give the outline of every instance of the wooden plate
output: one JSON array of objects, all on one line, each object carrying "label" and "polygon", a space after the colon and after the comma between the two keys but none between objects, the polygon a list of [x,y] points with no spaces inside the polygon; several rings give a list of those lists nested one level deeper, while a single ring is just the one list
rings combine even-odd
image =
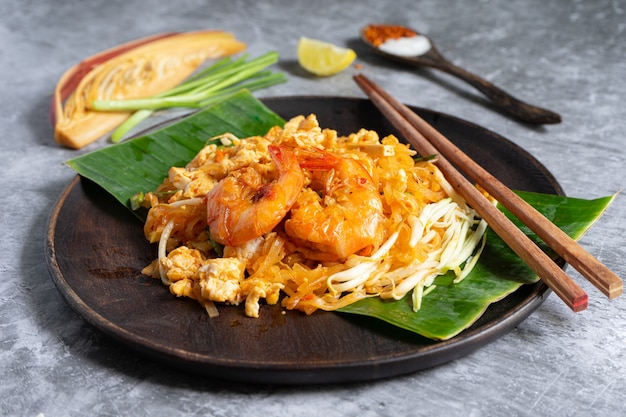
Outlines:
[{"label": "wooden plate", "polygon": [[[46,248],[48,266],[56,286],[72,308],[94,327],[132,349],[180,369],[216,378],[257,383],[288,384],[309,384],[371,380],[423,370],[466,355],[503,335],[530,315],[546,298],[550,290],[542,283],[524,286],[500,302],[493,304],[473,326],[451,340],[435,342],[376,320],[337,313],[317,312],[310,317],[295,311],[285,311],[278,306],[262,306],[260,319],[245,318],[242,306],[219,306],[220,316],[212,320],[194,300],[175,298],[159,281],[142,276],[139,271],[156,257],[156,249],[144,240],[142,225],[132,214],[98,186],[77,176],[63,192],[50,217]],[[563,195],[559,184],[540,162],[515,144],[477,125],[443,114],[424,109],[413,109],[512,189]],[[382,135],[397,133],[368,100],[332,97],[284,97],[265,99],[265,103],[284,118],[315,113],[322,126],[336,129],[341,135],[355,132],[362,127],[376,130]]]}]

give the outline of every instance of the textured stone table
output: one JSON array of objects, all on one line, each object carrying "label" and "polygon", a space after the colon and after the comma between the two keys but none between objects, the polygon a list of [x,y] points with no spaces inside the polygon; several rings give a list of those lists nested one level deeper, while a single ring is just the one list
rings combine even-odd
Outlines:
[{"label": "textured stone table", "polygon": [[[567,2],[487,0],[469,2],[413,1],[223,1],[41,1],[3,0],[0,4],[0,162],[4,201],[1,212],[0,265],[0,416],[170,416],[175,415],[232,416],[249,415],[286,416],[392,416],[415,415],[474,416],[626,416],[626,297],[608,301],[569,267],[569,271],[591,295],[588,311],[572,314],[554,294],[523,323],[503,337],[468,356],[425,371],[385,380],[354,384],[287,388],[228,383],[178,372],[136,355],[89,326],[66,304],[54,286],[45,263],[43,245],[50,210],[75,173],[62,162],[80,153],[106,145],[104,140],[78,153],[55,145],[48,116],[49,100],[58,78],[69,67],[88,55],[132,39],[164,31],[218,28],[232,31],[248,44],[251,56],[275,49],[282,55],[278,68],[286,73],[290,81],[259,93],[264,96],[312,94],[364,97],[351,78],[354,68],[331,78],[317,79],[305,75],[294,59],[299,36],[309,36],[356,48],[362,68],[402,101],[465,118],[503,135],[532,153],[553,173],[569,196],[592,198],[613,194],[626,184],[624,141],[626,129],[626,2],[604,0]],[[355,39],[363,24],[378,21],[404,23],[430,34],[449,58],[525,99],[562,113],[564,123],[532,129],[499,113],[473,89],[452,77],[426,70],[417,71],[381,61],[364,50]],[[581,243],[622,277],[626,275],[626,204],[621,194]]]}]

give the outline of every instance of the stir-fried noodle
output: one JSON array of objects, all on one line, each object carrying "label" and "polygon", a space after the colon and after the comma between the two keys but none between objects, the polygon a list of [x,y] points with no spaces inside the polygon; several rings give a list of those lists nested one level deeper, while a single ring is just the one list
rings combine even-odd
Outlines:
[{"label": "stir-fried noodle", "polygon": [[142,272],[162,280],[174,295],[193,298],[206,308],[211,316],[218,315],[214,303],[245,304],[245,315],[258,318],[261,299],[270,304],[281,302],[284,307],[311,313],[318,309],[335,310],[366,297],[378,296],[384,299],[400,299],[411,293],[415,311],[420,308],[422,297],[434,288],[433,281],[438,276],[453,271],[456,283],[463,279],[472,268],[482,249],[486,225],[445,180],[432,158],[416,158],[415,152],[392,135],[380,139],[376,132],[364,130],[341,138],[334,130],[320,128],[314,115],[293,118],[283,128],[275,127],[264,136],[239,139],[231,135],[220,137],[222,146],[208,145],[184,168],[172,167],[161,187],[147,195],[144,203],[150,208],[144,230],[148,241],[158,244],[158,258]]}]

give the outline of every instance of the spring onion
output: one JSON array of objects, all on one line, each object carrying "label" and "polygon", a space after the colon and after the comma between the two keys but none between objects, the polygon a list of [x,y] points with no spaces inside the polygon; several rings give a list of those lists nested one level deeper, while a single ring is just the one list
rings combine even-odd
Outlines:
[{"label": "spring onion", "polygon": [[274,52],[269,52],[256,58],[248,60],[246,55],[234,60],[229,57],[221,60],[198,73],[179,85],[166,91],[148,98],[117,100],[94,100],[89,107],[96,111],[134,111],[133,115],[118,127],[111,136],[113,142],[118,142],[135,126],[152,115],[157,110],[176,107],[193,108],[202,108],[242,90],[254,91],[287,81],[283,73],[274,73],[266,68],[278,61],[278,54]]}]

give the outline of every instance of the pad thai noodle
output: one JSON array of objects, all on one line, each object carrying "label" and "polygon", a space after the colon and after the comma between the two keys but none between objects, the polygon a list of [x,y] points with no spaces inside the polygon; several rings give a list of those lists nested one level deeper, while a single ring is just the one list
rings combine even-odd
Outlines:
[{"label": "pad thai noodle", "polygon": [[141,272],[160,279],[175,296],[195,298],[212,317],[218,314],[215,303],[244,304],[246,316],[258,317],[261,302],[311,314],[317,309],[334,310],[367,297],[397,300],[410,295],[414,311],[419,310],[422,298],[432,289],[435,277],[451,272],[458,283],[471,270],[483,247],[486,224],[453,189],[437,168],[435,157],[418,157],[415,151],[392,135],[381,138],[376,132],[363,129],[347,136],[339,136],[335,130],[321,128],[315,115],[294,117],[282,127],[276,126],[264,136],[239,138],[227,133],[206,146],[184,167],[173,167],[157,190],[147,193],[143,204],[149,208],[144,230],[147,240],[158,245],[158,258]]}]

